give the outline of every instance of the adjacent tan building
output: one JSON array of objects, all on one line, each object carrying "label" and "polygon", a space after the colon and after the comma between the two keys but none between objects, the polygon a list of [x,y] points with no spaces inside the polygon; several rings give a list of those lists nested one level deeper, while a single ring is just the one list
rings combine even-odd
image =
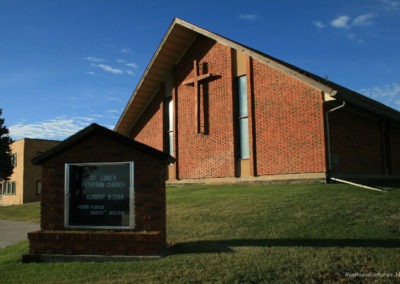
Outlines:
[{"label": "adjacent tan building", "polygon": [[11,205],[18,205],[31,202],[38,201],[40,200],[41,188],[41,167],[32,165],[31,160],[38,155],[57,145],[59,141],[35,139],[24,138],[14,142],[11,146],[13,157],[14,171],[10,178],[7,182],[3,181],[0,181],[0,206]]}]

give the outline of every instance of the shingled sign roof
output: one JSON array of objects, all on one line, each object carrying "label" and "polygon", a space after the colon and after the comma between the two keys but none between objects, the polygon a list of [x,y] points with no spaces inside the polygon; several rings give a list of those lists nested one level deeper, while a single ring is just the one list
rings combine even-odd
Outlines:
[{"label": "shingled sign roof", "polygon": [[33,159],[32,162],[33,164],[37,165],[42,163],[48,159],[70,148],[84,140],[88,137],[92,135],[97,134],[103,135],[109,137],[118,142],[124,144],[137,150],[145,153],[158,159],[171,163],[176,160],[168,154],[160,151],[147,145],[141,143],[133,140],[129,138],[97,124],[94,123],[71,136],[59,144]]}]

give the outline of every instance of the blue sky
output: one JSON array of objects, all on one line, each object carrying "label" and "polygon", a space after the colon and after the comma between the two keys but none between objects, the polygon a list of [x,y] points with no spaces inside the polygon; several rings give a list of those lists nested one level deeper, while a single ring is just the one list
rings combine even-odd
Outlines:
[{"label": "blue sky", "polygon": [[347,87],[400,110],[400,0],[304,0],[300,1],[270,0],[225,1],[211,0],[194,1],[172,0],[142,0],[0,0],[0,106],[3,110],[3,116],[14,140],[24,137],[62,140],[93,122],[112,128],[116,123],[152,56],[173,19],[177,17],[261,51]]}]

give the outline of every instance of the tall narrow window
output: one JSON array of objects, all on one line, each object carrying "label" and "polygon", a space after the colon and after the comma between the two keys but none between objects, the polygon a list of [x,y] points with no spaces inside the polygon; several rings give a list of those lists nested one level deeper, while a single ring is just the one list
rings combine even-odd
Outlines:
[{"label": "tall narrow window", "polygon": [[40,180],[37,180],[36,183],[36,194],[39,195],[41,194],[42,189],[42,185]]},{"label": "tall narrow window", "polygon": [[239,144],[239,159],[249,159],[249,140],[248,119],[248,115],[247,92],[247,81],[246,76],[237,77],[237,83],[238,105],[238,112]]},{"label": "tall narrow window", "polygon": [[173,84],[174,80],[172,75],[169,75],[165,83],[165,108],[164,106],[165,113],[164,118],[164,122],[165,128],[164,126],[165,136],[165,146],[164,151],[168,151],[168,155],[169,154],[174,157],[174,103],[172,94],[173,90]]},{"label": "tall narrow window", "polygon": [[173,110],[174,112],[172,96],[171,96],[167,98],[168,106],[168,128],[167,133],[168,131],[168,143],[169,153],[172,157],[174,154],[174,141],[173,137],[174,135],[174,131],[173,114],[174,116]]},{"label": "tall narrow window", "polygon": [[15,168],[17,165],[17,154],[15,153],[11,155],[11,162],[13,167]]},{"label": "tall narrow window", "polygon": [[10,183],[11,185],[11,194],[14,195],[16,194],[16,182],[12,182]]}]

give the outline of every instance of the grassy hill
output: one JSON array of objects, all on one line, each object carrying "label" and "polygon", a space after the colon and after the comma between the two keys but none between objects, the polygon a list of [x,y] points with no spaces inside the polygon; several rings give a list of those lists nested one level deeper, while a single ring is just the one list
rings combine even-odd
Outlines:
[{"label": "grassy hill", "polygon": [[[383,193],[365,190],[345,185],[290,185],[268,186],[262,185],[236,186],[194,186],[168,189],[167,200],[169,254],[161,260],[151,261],[116,263],[38,263],[22,264],[20,260],[22,254],[27,252],[28,246],[26,242],[0,250],[0,282],[61,282],[74,283],[97,282],[127,283],[131,282],[158,283],[216,282],[225,283],[269,283],[273,282],[290,283],[360,282],[400,281],[400,189],[393,189]],[[4,208],[0,208],[0,219],[4,214]],[[21,213],[26,207],[19,207]]]},{"label": "grassy hill", "polygon": [[0,219],[10,220],[17,221],[22,221],[29,222],[40,223],[40,203],[38,202],[32,202],[34,203],[29,203],[25,204],[22,206],[14,205],[12,206],[0,207]]}]

